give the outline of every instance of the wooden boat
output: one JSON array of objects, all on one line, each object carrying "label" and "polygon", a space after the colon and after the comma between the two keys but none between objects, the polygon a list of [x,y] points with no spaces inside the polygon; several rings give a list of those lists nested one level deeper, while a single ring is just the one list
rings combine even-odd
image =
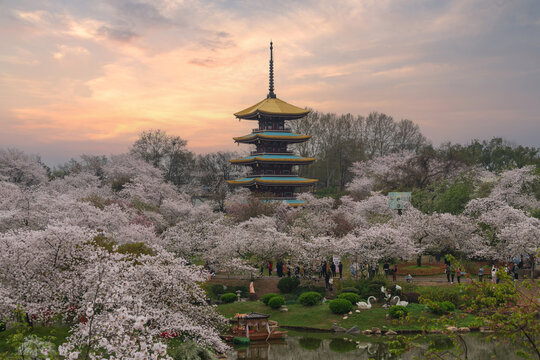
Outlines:
[{"label": "wooden boat", "polygon": [[287,332],[277,330],[278,326],[276,321],[269,320],[270,315],[252,312],[247,314],[236,314],[235,317],[237,324],[231,330],[230,334],[222,335],[222,338],[227,341],[232,341],[236,337],[240,337],[249,338],[250,341],[265,341],[269,340],[282,339],[286,336]]}]

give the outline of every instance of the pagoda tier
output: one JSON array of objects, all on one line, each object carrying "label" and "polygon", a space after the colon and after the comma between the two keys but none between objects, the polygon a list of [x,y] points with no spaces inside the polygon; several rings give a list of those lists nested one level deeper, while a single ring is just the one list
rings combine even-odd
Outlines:
[{"label": "pagoda tier", "polygon": [[282,143],[285,147],[287,143],[299,143],[307,141],[312,137],[309,135],[301,135],[292,133],[288,131],[268,131],[253,129],[252,133],[248,135],[233,138],[237,143],[256,144],[267,144]]},{"label": "pagoda tier", "polygon": [[298,177],[294,170],[296,165],[305,165],[315,162],[314,158],[297,156],[293,152],[288,150],[288,145],[307,141],[312,137],[308,135],[301,135],[292,133],[290,128],[286,128],[285,121],[299,119],[307,115],[311,111],[297,107],[277,98],[274,93],[273,82],[273,65],[272,44],[271,42],[270,75],[270,91],[267,98],[248,108],[234,114],[238,119],[253,120],[258,121],[258,128],[252,130],[251,134],[234,138],[235,142],[256,145],[256,150],[251,152],[251,155],[243,158],[230,160],[232,164],[250,166],[251,170],[246,178],[229,180],[228,184],[248,187],[251,191],[262,194],[264,201],[282,201],[292,206],[302,205],[302,201],[294,199],[295,189],[299,187],[310,187],[317,183],[317,180]]}]

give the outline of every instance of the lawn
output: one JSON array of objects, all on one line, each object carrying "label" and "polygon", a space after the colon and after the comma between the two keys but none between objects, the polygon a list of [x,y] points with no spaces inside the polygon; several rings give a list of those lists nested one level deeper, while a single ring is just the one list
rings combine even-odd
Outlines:
[{"label": "lawn", "polygon": [[[323,329],[329,329],[335,324],[342,327],[349,328],[355,325],[362,330],[369,329],[376,327],[383,329],[406,330],[421,330],[427,320],[433,320],[439,317],[425,311],[423,305],[415,304],[410,304],[408,307],[410,311],[410,320],[406,321],[398,322],[386,319],[387,310],[376,306],[369,310],[363,310],[359,313],[354,312],[344,320],[342,315],[336,315],[331,312],[327,304],[322,304],[309,307],[305,307],[299,304],[295,304],[287,305],[289,312],[283,312],[279,310],[274,310],[264,305],[262,302],[257,301],[255,302],[244,302],[220,305],[218,307],[218,311],[225,316],[231,318],[237,313],[241,313],[256,312],[270,314],[271,319],[277,321],[283,326],[296,326]],[[458,326],[466,326],[472,323],[473,317],[468,314],[458,321]],[[456,311],[454,316],[461,316],[462,312]]]}]

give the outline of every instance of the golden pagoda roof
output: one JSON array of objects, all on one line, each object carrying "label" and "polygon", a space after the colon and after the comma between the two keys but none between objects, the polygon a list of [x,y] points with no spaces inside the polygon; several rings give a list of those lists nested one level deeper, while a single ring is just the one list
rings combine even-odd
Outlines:
[{"label": "golden pagoda roof", "polygon": [[266,114],[271,115],[286,116],[294,118],[299,118],[304,116],[308,114],[310,110],[303,109],[296,106],[290,104],[276,97],[269,97],[252,106],[238,112],[234,114],[237,118],[248,119],[256,119],[258,114]]}]

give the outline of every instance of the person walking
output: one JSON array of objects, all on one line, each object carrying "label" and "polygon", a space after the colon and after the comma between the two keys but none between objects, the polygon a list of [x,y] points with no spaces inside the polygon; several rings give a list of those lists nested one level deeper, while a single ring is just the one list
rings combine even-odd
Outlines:
[{"label": "person walking", "polygon": [[276,269],[278,277],[283,277],[283,262],[282,264],[281,260],[278,260],[276,264]]},{"label": "person walking", "polygon": [[339,275],[340,279],[342,279],[343,269],[343,264],[340,262],[338,266],[339,271]]},{"label": "person walking", "polygon": [[513,268],[513,270],[514,280],[518,280],[519,274],[519,269],[518,265],[515,264]]},{"label": "person walking", "polygon": [[459,267],[456,272],[457,281],[458,285],[460,282],[461,274],[461,270]]},{"label": "person walking", "polygon": [[260,274],[261,278],[263,276],[264,268],[264,263],[261,263],[260,268]]},{"label": "person walking", "polygon": [[479,282],[482,282],[482,280],[484,273],[484,268],[481,266],[478,271],[478,274]]},{"label": "person walking", "polygon": [[497,282],[496,273],[497,271],[497,267],[496,269],[495,265],[492,265],[491,274],[492,278],[492,282],[495,283]]},{"label": "person walking", "polygon": [[445,273],[447,277],[447,282],[450,283],[451,268],[450,264],[447,264],[445,269]]},{"label": "person walking", "polygon": [[325,275],[325,288],[328,289],[329,289],[329,284],[330,276],[328,272]]},{"label": "person walking", "polygon": [[455,283],[454,282],[455,276],[456,273],[454,268],[452,266],[451,268],[451,284]]},{"label": "person walking", "polygon": [[268,264],[268,276],[271,276],[272,275],[272,271],[273,267],[272,261],[269,261]]},{"label": "person walking", "polygon": [[386,277],[388,277],[390,269],[390,267],[388,263],[389,262],[385,262],[383,266],[383,269]]},{"label": "person walking", "polygon": [[394,282],[396,282],[397,276],[397,264],[395,264],[392,272],[392,278]]},{"label": "person walking", "polygon": [[330,267],[332,277],[335,277],[336,270],[336,266],[334,262],[332,260]]}]

